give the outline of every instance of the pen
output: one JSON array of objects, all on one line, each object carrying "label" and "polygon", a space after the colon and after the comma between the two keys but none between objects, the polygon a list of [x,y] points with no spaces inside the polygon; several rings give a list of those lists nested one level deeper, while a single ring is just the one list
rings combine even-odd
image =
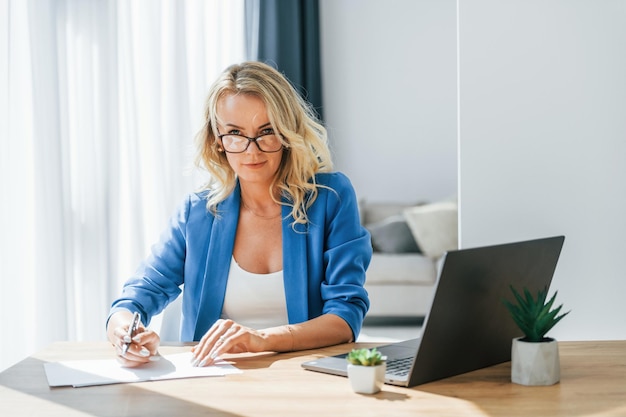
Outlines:
[{"label": "pen", "polygon": [[[138,328],[140,319],[140,316],[138,312],[135,312],[130,326],[129,327],[127,335],[131,339]],[[127,352],[132,342],[128,342],[130,343],[125,343],[122,348],[122,356],[124,356]]]}]

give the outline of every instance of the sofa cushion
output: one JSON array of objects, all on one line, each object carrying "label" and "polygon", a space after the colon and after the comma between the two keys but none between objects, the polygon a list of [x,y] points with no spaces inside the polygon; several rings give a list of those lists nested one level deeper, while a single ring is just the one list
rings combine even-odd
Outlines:
[{"label": "sofa cushion", "polygon": [[366,287],[373,285],[398,285],[402,284],[417,285],[432,285],[436,282],[437,266],[435,261],[421,254],[392,254],[374,253],[372,260],[366,272]]},{"label": "sofa cushion", "polygon": [[422,204],[417,202],[413,203],[389,202],[367,202],[365,199],[359,200],[359,212],[362,225],[374,224],[382,221],[388,218],[399,214],[401,215],[405,209]]},{"label": "sofa cushion", "polygon": [[410,229],[419,247],[424,254],[433,259],[441,257],[447,250],[453,250],[458,248],[458,208],[456,201],[444,201],[442,202],[423,205],[410,208],[404,210],[404,214]]},{"label": "sofa cushion", "polygon": [[418,246],[408,225],[404,215],[398,214],[373,224],[365,225],[370,232],[373,249],[375,252],[388,253],[419,253],[420,251]]}]

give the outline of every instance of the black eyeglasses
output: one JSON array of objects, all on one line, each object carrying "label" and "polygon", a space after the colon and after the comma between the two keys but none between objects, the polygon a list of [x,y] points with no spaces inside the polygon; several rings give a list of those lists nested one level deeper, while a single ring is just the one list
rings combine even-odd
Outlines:
[{"label": "black eyeglasses", "polygon": [[283,147],[282,136],[272,132],[263,134],[255,138],[237,134],[221,134],[217,136],[220,140],[225,151],[229,153],[242,153],[246,151],[252,142],[254,142],[259,150],[266,153],[272,153],[280,151]]}]

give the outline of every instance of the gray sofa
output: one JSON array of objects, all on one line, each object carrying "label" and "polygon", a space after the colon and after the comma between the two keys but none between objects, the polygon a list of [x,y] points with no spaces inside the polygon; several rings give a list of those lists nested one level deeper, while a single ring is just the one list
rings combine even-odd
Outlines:
[{"label": "gray sofa", "polygon": [[361,222],[371,233],[374,252],[367,274],[365,286],[369,294],[371,305],[365,322],[383,321],[387,323],[395,321],[399,323],[422,319],[429,311],[441,258],[445,251],[458,248],[458,225],[457,216],[458,210],[456,200],[452,199],[434,203],[422,204],[360,203]]}]

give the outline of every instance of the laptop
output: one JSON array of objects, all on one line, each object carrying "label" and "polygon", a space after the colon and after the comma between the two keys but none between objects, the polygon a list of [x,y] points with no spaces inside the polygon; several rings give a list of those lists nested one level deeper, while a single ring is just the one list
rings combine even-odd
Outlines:
[{"label": "laptop", "polygon": [[[511,360],[511,345],[512,339],[523,335],[517,327],[503,303],[503,299],[514,300],[510,285],[519,290],[527,288],[533,293],[545,288],[549,288],[564,241],[564,235],[538,239],[483,247],[449,251],[444,255],[430,311],[424,321],[421,334],[419,338],[377,347],[387,359],[387,372],[385,380],[387,384],[409,387],[457,375]],[[347,376],[346,354],[308,361],[301,364],[304,369],[342,376]]]}]

